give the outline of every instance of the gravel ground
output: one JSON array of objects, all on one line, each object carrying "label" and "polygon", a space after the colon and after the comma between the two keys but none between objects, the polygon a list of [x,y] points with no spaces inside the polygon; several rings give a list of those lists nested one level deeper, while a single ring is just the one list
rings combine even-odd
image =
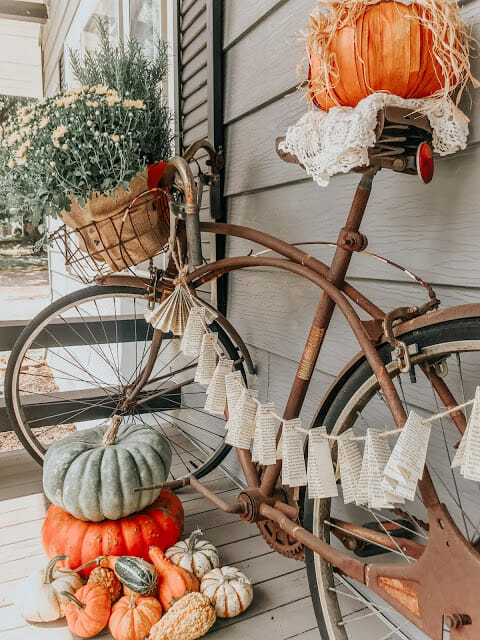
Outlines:
[{"label": "gravel ground", "polygon": [[[23,248],[19,249],[1,242],[0,249],[0,295],[1,321],[30,319],[50,303],[50,290],[45,256],[31,256]],[[21,380],[21,388],[26,391],[54,391],[58,389],[51,371],[46,362],[40,362],[24,369],[25,373]],[[46,427],[33,431],[42,433],[41,441],[46,445],[75,430],[75,425],[70,424],[53,427]],[[13,431],[0,432],[0,452],[20,449],[22,445]],[[8,354],[0,354],[0,396],[3,396],[3,384]],[[26,375],[35,368],[36,376]]]},{"label": "gravel ground", "polygon": [[[48,364],[44,362],[21,368],[24,373],[20,379],[20,384],[23,391],[28,392],[52,392],[58,390],[58,387]],[[38,429],[34,429],[34,433],[40,435],[40,441],[46,446],[72,432],[76,430],[75,424],[67,424],[53,427],[43,427]],[[13,431],[0,432],[0,452],[18,449],[23,446]],[[0,383],[2,389],[3,384],[7,360],[6,356],[0,357]],[[35,372],[35,376],[28,375]]]}]

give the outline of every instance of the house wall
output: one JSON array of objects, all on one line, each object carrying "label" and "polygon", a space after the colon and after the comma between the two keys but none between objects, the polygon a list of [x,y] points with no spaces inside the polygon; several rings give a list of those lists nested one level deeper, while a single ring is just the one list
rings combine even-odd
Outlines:
[{"label": "house wall", "polygon": [[3,93],[9,95],[31,97],[42,97],[42,58],[39,38],[40,24],[6,19],[0,19],[0,81]]},{"label": "house wall", "polygon": [[60,68],[59,70],[60,59],[64,50],[64,42],[81,1],[82,0],[50,0],[49,11],[49,18],[46,24],[43,28],[42,39],[43,61],[43,78],[45,95],[49,96],[59,90],[60,80]]},{"label": "house wall", "polygon": [[[310,240],[337,240],[359,178],[353,174],[334,177],[326,190],[315,185],[300,168],[281,162],[275,152],[275,140],[306,111],[305,98],[294,89],[297,85],[296,68],[302,46],[294,36],[306,23],[315,3],[311,0],[228,0],[224,3],[225,125],[226,174],[225,193],[228,219],[230,223],[255,227],[291,242]],[[436,177],[428,187],[415,178],[384,171],[376,178],[362,231],[368,236],[371,250],[408,267],[433,283],[444,306],[480,300],[478,169],[480,158],[480,96],[478,92],[464,100],[463,108],[472,116],[469,149],[454,156],[436,161]],[[258,380],[252,382],[260,392],[261,399],[276,402],[279,410],[283,410],[318,299],[318,289],[293,275],[256,268],[231,274],[229,281],[228,316],[253,351],[258,369]],[[405,279],[401,273],[361,256],[354,255],[349,281],[385,309],[426,301],[425,292]],[[307,423],[333,378],[358,350],[349,328],[339,313],[335,313],[333,323],[317,366],[303,414]],[[473,26],[476,38],[480,33],[480,1],[461,2],[464,15]],[[246,254],[253,248],[251,243],[234,239],[228,242],[228,255]],[[332,249],[310,251],[321,259],[330,259]],[[478,77],[480,63],[477,56],[472,63]],[[232,458],[232,470],[239,470]]]}]

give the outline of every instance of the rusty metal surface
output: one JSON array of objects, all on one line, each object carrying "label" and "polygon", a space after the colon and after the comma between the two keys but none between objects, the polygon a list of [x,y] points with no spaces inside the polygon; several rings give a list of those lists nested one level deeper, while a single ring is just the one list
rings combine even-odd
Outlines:
[{"label": "rusty metal surface", "polygon": [[[406,414],[395,387],[366,331],[352,306],[345,296],[331,281],[309,268],[285,259],[260,257],[241,256],[236,258],[227,258],[214,264],[222,271],[227,271],[256,266],[263,266],[286,270],[299,275],[309,280],[321,288],[327,296],[325,307],[320,303],[314,322],[317,326],[321,324],[321,314],[328,312],[330,305],[336,304],[345,316],[356,338],[364,352],[378,380],[384,396],[397,426],[401,429],[406,419]],[[268,488],[270,494],[280,473],[281,463],[277,463],[267,470],[264,480],[264,488]],[[300,379],[296,378],[291,395],[291,403],[296,405],[301,395],[305,393],[306,389]],[[436,493],[427,473],[423,481],[423,490],[428,498],[427,504],[436,500]],[[212,265],[205,265],[187,276],[187,282],[191,282],[206,272],[212,269]],[[286,419],[290,419],[287,409],[284,414]],[[345,251],[350,256],[351,252]]]},{"label": "rusty metal surface", "polygon": [[260,506],[260,512],[266,519],[277,523],[284,532],[319,554],[338,568],[346,575],[364,584],[364,572],[365,564],[357,559],[349,556],[343,552],[336,549],[326,542],[318,538],[297,523],[291,520],[280,511],[265,503]]},{"label": "rusty metal surface", "polygon": [[270,547],[282,556],[296,560],[301,562],[305,562],[305,545],[282,529],[282,528],[276,521],[266,519],[256,524],[259,529],[262,536]]},{"label": "rusty metal surface", "polygon": [[[385,548],[397,551],[400,549],[408,556],[415,559],[419,559],[425,550],[425,546],[407,538],[398,537],[392,538],[387,534],[358,525],[332,518],[331,523],[333,526],[331,533],[337,537],[342,543],[353,551],[356,550],[347,544],[350,539],[358,540],[363,542],[368,541]],[[382,525],[388,528],[388,522]]]},{"label": "rusty metal surface", "polygon": [[461,534],[444,505],[439,504],[429,510],[429,519],[430,525],[429,538],[425,551],[416,562],[409,564],[371,564],[366,567],[365,582],[368,586],[418,627],[433,640],[443,640],[443,618],[450,618],[446,622],[459,621],[458,615],[471,624],[453,627],[450,633],[450,640],[477,640],[480,636],[480,608],[478,604],[478,595],[480,591],[480,555]]},{"label": "rusty metal surface", "polygon": [[[424,364],[420,367],[427,378],[438,395],[445,408],[449,410],[459,406],[460,402],[456,400],[451,391],[443,379],[436,374],[436,371]],[[457,427],[461,436],[465,433],[467,425],[467,420],[462,410],[458,410],[450,413],[450,418]]]},{"label": "rusty metal surface", "polygon": [[245,510],[245,506],[242,502],[238,501],[234,503],[227,503],[216,494],[211,491],[206,487],[194,476],[190,476],[188,482],[189,485],[206,498],[219,509],[226,513],[235,514],[243,514]]},{"label": "rusty metal surface", "polygon": [[[302,356],[287,402],[284,412],[284,417],[288,420],[298,417],[310,384],[311,377],[317,360],[336,305],[340,307],[353,330],[353,323],[361,326],[361,334],[356,335],[364,351],[369,349],[371,358],[374,351],[368,335],[354,310],[347,301],[349,307],[342,307],[337,294],[343,285],[353,254],[349,246],[345,246],[341,240],[348,234],[357,235],[370,197],[375,171],[373,170],[362,176],[355,193],[346,223],[340,234],[341,244],[336,248],[331,265],[325,277],[328,287],[321,284],[322,292]],[[276,464],[268,467],[262,479],[262,489],[267,496],[271,494],[278,479],[282,464],[281,460]],[[394,404],[392,389],[386,389],[386,391],[393,408]],[[281,436],[281,426],[276,438]],[[397,405],[401,407],[399,399]]]},{"label": "rusty metal surface", "polygon": [[[451,307],[432,312],[428,314],[403,323],[394,328],[394,335],[400,338],[404,335],[413,331],[439,323],[446,322],[460,318],[469,318],[480,317],[480,303],[469,304]],[[321,410],[322,406],[326,403],[341,381],[350,370],[353,370],[359,361],[364,358],[364,354],[361,350],[346,364],[327,390],[320,403],[317,413]],[[379,346],[385,343],[384,336]],[[316,415],[311,423],[315,423]]]},{"label": "rusty metal surface", "polygon": [[[309,267],[324,277],[328,277],[330,268],[326,264],[294,246],[279,239],[255,229],[232,224],[204,222],[200,224],[201,231],[246,239],[269,249],[299,264]],[[348,297],[373,318],[384,318],[385,313],[376,305],[348,283],[342,284],[342,290]],[[217,278],[231,270],[226,267],[225,269],[219,268],[218,261],[203,269],[195,280],[196,286]]]}]

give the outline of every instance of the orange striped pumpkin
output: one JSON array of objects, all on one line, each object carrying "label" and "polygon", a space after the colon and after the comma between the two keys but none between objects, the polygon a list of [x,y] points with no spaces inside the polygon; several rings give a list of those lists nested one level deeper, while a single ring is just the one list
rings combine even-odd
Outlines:
[{"label": "orange striped pumpkin", "polygon": [[353,25],[340,28],[332,37],[328,52],[334,59],[338,78],[329,78],[332,86],[320,89],[322,69],[319,55],[310,49],[309,54],[309,88],[313,102],[319,108],[326,111],[335,106],[356,106],[360,100],[375,92],[387,92],[405,98],[423,98],[432,95],[444,87],[445,81],[441,66],[432,53],[433,38],[431,30],[422,22],[427,16],[425,8],[417,4],[405,5],[397,1],[387,0],[366,8]]}]

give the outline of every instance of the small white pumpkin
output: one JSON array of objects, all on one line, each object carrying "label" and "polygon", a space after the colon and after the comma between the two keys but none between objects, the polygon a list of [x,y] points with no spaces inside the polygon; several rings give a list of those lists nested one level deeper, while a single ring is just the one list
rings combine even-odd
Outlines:
[{"label": "small white pumpkin", "polygon": [[206,540],[201,538],[202,531],[198,528],[185,541],[180,541],[165,551],[165,554],[172,563],[189,571],[200,579],[208,572],[213,569],[219,567],[220,563],[218,552],[214,545]]},{"label": "small white pumpkin", "polygon": [[78,573],[69,569],[55,568],[57,562],[69,558],[65,555],[60,555],[51,559],[44,570],[35,571],[23,580],[19,585],[17,591],[17,603],[21,616],[26,620],[32,622],[48,622],[57,620],[64,616],[64,598],[60,595],[63,590],[73,594],[82,586],[83,582]]},{"label": "small white pumpkin", "polygon": [[207,573],[201,580],[200,591],[210,599],[215,610],[217,616],[223,618],[231,618],[237,616],[248,608],[253,600],[253,588],[250,580],[238,568],[227,566],[214,569]]}]

